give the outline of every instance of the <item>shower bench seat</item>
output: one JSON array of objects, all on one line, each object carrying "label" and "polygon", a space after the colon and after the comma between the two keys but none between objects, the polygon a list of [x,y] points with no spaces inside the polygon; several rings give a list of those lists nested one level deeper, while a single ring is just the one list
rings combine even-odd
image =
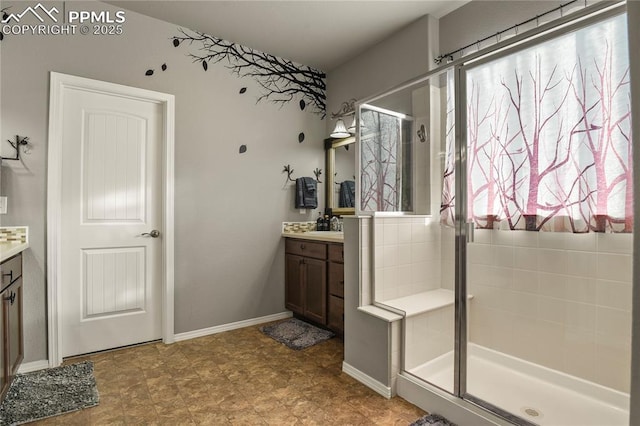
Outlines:
[{"label": "shower bench seat", "polygon": [[[454,305],[455,301],[455,293],[451,290],[439,288],[441,289],[431,290],[381,302],[380,304],[406,317],[410,317]],[[468,295],[468,299],[474,298],[472,295]]]}]

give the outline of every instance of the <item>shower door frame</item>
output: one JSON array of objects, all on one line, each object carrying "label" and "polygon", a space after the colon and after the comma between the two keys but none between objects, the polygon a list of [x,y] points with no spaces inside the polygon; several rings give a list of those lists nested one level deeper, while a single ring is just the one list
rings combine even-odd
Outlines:
[{"label": "shower door frame", "polygon": [[449,65],[454,67],[455,133],[455,252],[455,326],[454,359],[454,395],[491,412],[506,420],[519,425],[534,426],[536,425],[467,392],[467,344],[468,340],[467,295],[467,246],[470,234],[466,221],[467,215],[467,109],[466,72],[481,65],[537,45],[626,12],[626,5],[624,1],[598,3],[566,17],[560,23],[558,19],[522,35],[522,39],[514,40],[503,46],[498,44]]}]

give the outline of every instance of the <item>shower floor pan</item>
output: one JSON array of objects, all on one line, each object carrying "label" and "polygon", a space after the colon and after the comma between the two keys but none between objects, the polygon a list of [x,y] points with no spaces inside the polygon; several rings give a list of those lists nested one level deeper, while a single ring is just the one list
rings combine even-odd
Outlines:
[{"label": "shower floor pan", "polygon": [[[472,395],[531,422],[546,426],[607,426],[628,425],[629,417],[629,395],[624,393],[553,370],[477,345],[469,344],[467,392]],[[453,351],[407,371],[412,375],[449,391],[453,389]]]}]

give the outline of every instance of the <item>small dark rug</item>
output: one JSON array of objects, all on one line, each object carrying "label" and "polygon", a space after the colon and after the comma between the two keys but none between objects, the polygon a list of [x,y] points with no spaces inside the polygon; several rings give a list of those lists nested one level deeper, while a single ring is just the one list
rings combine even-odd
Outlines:
[{"label": "small dark rug", "polygon": [[99,396],[93,371],[93,363],[89,361],[17,375],[8,391],[5,399],[0,409],[0,425],[17,425],[66,413],[98,405],[99,401]]},{"label": "small dark rug", "polygon": [[443,417],[437,414],[430,414],[424,416],[413,422],[410,426],[455,426],[457,425],[449,421]]},{"label": "small dark rug", "polygon": [[267,326],[260,327],[261,331],[268,336],[294,350],[301,350],[334,337],[334,333],[330,331],[321,329],[298,319],[294,318]]}]

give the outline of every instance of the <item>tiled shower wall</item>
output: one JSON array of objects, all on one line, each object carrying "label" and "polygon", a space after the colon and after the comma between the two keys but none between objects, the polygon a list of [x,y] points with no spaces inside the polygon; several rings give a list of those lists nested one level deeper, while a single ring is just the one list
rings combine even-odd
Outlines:
[{"label": "tiled shower wall", "polygon": [[[469,337],[471,342],[625,392],[629,392],[630,345],[631,341],[632,259],[632,234],[581,234],[518,231],[475,230],[475,242],[468,245],[468,288],[473,297],[470,303]],[[449,259],[443,259],[443,265],[453,262]]]},{"label": "tiled shower wall", "polygon": [[374,217],[374,269],[375,300],[382,302],[417,293],[440,288],[441,277],[440,226],[437,222],[433,223],[430,217],[424,216],[407,216],[405,217]]}]

